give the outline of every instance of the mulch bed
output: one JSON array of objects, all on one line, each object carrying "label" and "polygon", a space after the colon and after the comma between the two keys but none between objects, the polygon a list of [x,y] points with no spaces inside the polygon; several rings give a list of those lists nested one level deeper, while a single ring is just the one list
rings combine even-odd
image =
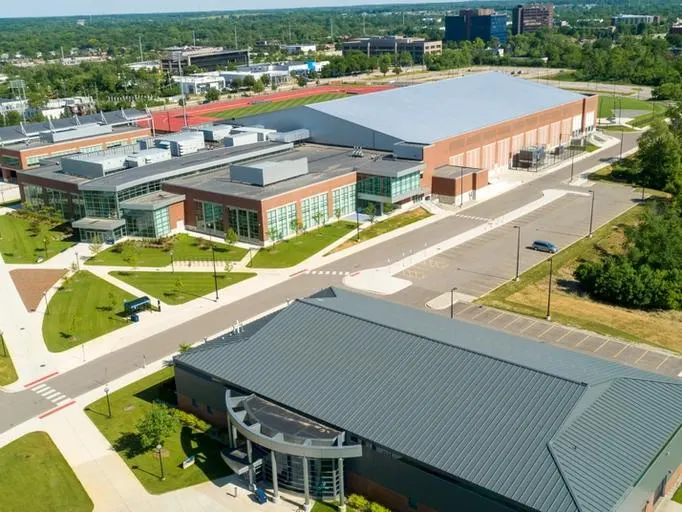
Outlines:
[{"label": "mulch bed", "polygon": [[43,292],[48,290],[67,272],[66,269],[17,269],[10,271],[10,275],[18,291],[25,306],[29,312],[35,311],[43,297]]}]

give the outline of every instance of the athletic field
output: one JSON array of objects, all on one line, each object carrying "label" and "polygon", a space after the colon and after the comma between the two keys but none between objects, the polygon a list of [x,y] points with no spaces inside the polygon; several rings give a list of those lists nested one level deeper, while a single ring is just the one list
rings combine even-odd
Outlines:
[{"label": "athletic field", "polygon": [[308,104],[320,102],[342,98],[348,95],[344,93],[326,93],[324,94],[305,96],[277,101],[266,101],[258,102],[257,98],[251,105],[243,107],[232,108],[216,112],[202,114],[210,117],[214,117],[224,119],[238,118],[292,108]]}]

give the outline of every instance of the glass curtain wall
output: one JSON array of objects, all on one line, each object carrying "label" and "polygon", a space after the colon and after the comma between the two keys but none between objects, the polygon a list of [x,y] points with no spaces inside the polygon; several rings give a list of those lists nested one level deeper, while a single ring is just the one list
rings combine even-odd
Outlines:
[{"label": "glass curtain wall", "polygon": [[267,235],[270,240],[274,238],[280,239],[294,233],[294,229],[292,229],[292,221],[296,221],[296,203],[290,203],[292,204],[273,209],[267,211]]},{"label": "glass curtain wall", "polygon": [[303,226],[306,230],[319,225],[324,225],[328,218],[327,194],[326,193],[307,198],[301,201],[302,220]]},{"label": "glass curtain wall", "polygon": [[333,214],[336,216],[339,212],[341,217],[354,213],[356,210],[356,184],[352,184],[341,188],[333,190],[332,194],[333,202]]},{"label": "glass curtain wall", "polygon": [[260,240],[260,224],[258,212],[254,211],[237,208],[228,208],[229,226],[237,233],[240,238],[256,240]]}]

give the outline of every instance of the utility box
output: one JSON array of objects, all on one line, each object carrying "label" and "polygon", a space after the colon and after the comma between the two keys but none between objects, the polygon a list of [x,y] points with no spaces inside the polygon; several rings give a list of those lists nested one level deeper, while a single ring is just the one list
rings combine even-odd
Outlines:
[{"label": "utility box", "polygon": [[234,133],[229,136],[224,138],[223,141],[225,147],[234,147],[257,143],[259,140],[259,133],[248,133],[240,132],[238,133]]}]

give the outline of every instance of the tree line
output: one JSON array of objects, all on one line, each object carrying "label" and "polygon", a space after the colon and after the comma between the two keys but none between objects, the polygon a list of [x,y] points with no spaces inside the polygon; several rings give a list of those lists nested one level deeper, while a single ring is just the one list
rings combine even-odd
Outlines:
[{"label": "tree line", "polygon": [[618,305],[643,309],[682,309],[682,105],[678,102],[667,112],[671,120],[670,125],[660,120],[653,123],[650,129],[641,136],[639,150],[629,173],[629,180],[643,187],[667,192],[671,199],[651,202],[638,225],[626,229],[622,254],[608,254],[595,261],[583,261],[575,271],[574,275],[581,287],[594,298]]}]

